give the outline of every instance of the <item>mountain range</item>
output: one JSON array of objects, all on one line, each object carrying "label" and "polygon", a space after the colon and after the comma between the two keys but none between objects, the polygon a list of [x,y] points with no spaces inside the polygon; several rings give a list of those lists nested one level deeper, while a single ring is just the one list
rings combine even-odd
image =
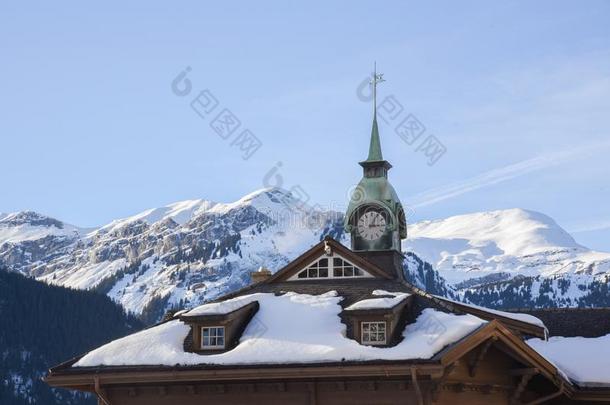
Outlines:
[{"label": "mountain range", "polygon": [[[343,230],[343,213],[317,210],[303,204],[289,192],[277,188],[260,190],[231,203],[221,203],[205,200],[184,201],[153,209],[91,229],[80,228],[35,212],[27,211],[0,215],[0,266],[51,284],[102,292],[147,323],[159,320],[168,309],[195,305],[247,285],[250,281],[249,274],[262,266],[274,272],[328,235],[349,246],[349,239]],[[497,308],[577,306],[609,306],[610,253],[595,252],[579,244],[553,220],[541,213],[520,209],[483,212],[409,224],[409,237],[402,243],[406,258],[404,271],[408,280],[432,293]]]}]

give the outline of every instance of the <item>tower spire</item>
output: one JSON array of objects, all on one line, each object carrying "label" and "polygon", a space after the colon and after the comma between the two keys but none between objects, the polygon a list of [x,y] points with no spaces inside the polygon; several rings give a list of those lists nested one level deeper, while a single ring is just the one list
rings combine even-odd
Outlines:
[{"label": "tower spire", "polygon": [[363,169],[363,175],[351,197],[344,219],[344,229],[350,233],[352,250],[388,271],[394,278],[403,280],[403,265],[404,257],[401,252],[401,240],[407,237],[406,220],[400,199],[388,179],[388,172],[392,166],[388,161],[384,160],[381,149],[379,131],[377,121],[377,85],[385,81],[382,74],[377,73],[376,63],[369,83],[372,87],[373,119],[368,158],[364,161],[358,162]]},{"label": "tower spire", "polygon": [[377,84],[386,81],[383,78],[383,74],[378,74],[376,70],[376,61],[374,65],[374,71],[370,83],[372,87],[373,93],[373,122],[372,127],[370,144],[368,157],[366,161],[383,161],[383,158],[381,149],[379,133],[377,121]]}]

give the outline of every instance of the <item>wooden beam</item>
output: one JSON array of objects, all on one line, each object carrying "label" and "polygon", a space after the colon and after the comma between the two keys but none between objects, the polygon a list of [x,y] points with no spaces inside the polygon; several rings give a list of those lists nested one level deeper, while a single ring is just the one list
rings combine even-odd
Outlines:
[{"label": "wooden beam", "polygon": [[457,393],[467,391],[471,391],[482,392],[487,394],[491,392],[512,392],[514,386],[510,385],[500,384],[478,383],[464,382],[457,380],[449,381],[442,384],[442,388],[450,390]]},{"label": "wooden beam", "polygon": [[555,398],[563,394],[564,392],[564,387],[562,384],[557,392],[556,392],[527,403],[526,405],[537,405]]},{"label": "wooden beam", "polygon": [[[259,381],[270,380],[280,380],[285,381],[312,378],[355,378],[394,377],[401,378],[410,377],[411,364],[377,364],[324,365],[305,367],[284,367],[216,369],[180,370],[148,370],[144,368],[140,370],[128,371],[104,371],[103,376],[105,384],[122,385],[147,384],[160,384],[181,382],[185,383],[221,381],[225,382],[232,381],[255,380]],[[94,389],[94,377],[98,375],[95,370],[86,373],[82,372],[50,375],[45,378],[46,382],[56,387],[87,388]],[[440,364],[417,364],[418,374],[428,376],[432,379],[440,378],[445,367]]]},{"label": "wooden beam", "polygon": [[478,366],[485,356],[487,352],[493,343],[498,340],[497,336],[493,336],[487,340],[474,359],[469,365],[469,373],[470,377],[475,377],[477,368]]},{"label": "wooden beam", "polygon": [[101,386],[99,376],[95,376],[94,379],[94,386],[95,392],[98,398],[98,403],[104,405],[111,405],[109,401],[106,397],[105,394],[101,388]]},{"label": "wooden beam", "polygon": [[460,364],[460,360],[458,360],[446,366],[440,379],[441,382],[447,379],[448,377],[455,369]]},{"label": "wooden beam", "polygon": [[422,393],[419,384],[417,376],[417,368],[415,367],[411,367],[411,376],[415,391],[418,403],[418,405],[424,405]]},{"label": "wooden beam", "polygon": [[432,399],[432,403],[437,401],[444,382],[446,381],[449,376],[459,364],[461,360],[456,360],[456,361],[446,366],[441,377],[437,382],[432,385],[431,393]]},{"label": "wooden beam", "polygon": [[532,378],[537,374],[537,371],[524,374],[521,377],[520,383],[519,383],[514,392],[512,398],[512,402],[514,403],[518,403],[521,396],[527,385]]}]

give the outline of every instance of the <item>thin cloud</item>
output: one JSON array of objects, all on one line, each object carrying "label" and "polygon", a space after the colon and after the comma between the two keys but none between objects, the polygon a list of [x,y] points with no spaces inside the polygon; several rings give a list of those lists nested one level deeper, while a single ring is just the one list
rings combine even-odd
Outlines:
[{"label": "thin cloud", "polygon": [[581,233],[586,232],[603,230],[610,229],[610,220],[606,219],[602,219],[604,220],[589,221],[570,227],[570,233]]},{"label": "thin cloud", "polygon": [[545,154],[500,168],[494,169],[476,176],[423,192],[415,195],[408,199],[410,207],[415,208],[427,206],[465,194],[475,190],[490,186],[522,176],[537,171],[563,164],[569,161],[574,160],[599,151],[610,146],[610,142],[603,142]]}]

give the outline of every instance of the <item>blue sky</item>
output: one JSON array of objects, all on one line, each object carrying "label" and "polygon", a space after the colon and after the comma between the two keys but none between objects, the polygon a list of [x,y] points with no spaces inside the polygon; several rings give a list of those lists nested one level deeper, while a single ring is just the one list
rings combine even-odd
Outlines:
[{"label": "blue sky", "polygon": [[[573,233],[578,241],[595,249],[610,250],[610,119],[610,1],[467,2],[306,2],[181,3],[108,1],[103,4],[4,2],[0,6],[0,122],[2,178],[0,212],[33,209],[81,226],[94,226],[150,208],[185,199],[203,198],[229,202],[263,186],[265,175],[280,161],[284,188],[299,186],[311,196],[311,202],[342,209],[351,185],[358,181],[362,172],[356,162],[365,158],[371,122],[371,105],[357,97],[357,88],[376,60],[387,81],[380,86],[380,99],[392,95],[427,128],[422,138],[433,134],[448,151],[431,167],[423,153],[402,140],[391,125],[380,122],[383,151],[395,167],[389,174],[404,203],[415,207],[411,222],[476,211],[520,207],[544,212]],[[217,109],[228,108],[263,144],[249,160],[243,160],[239,149],[210,129],[211,116],[200,117],[190,107],[191,100],[207,88],[219,102]],[[188,65],[192,92],[181,98],[172,92],[171,82]]]}]

